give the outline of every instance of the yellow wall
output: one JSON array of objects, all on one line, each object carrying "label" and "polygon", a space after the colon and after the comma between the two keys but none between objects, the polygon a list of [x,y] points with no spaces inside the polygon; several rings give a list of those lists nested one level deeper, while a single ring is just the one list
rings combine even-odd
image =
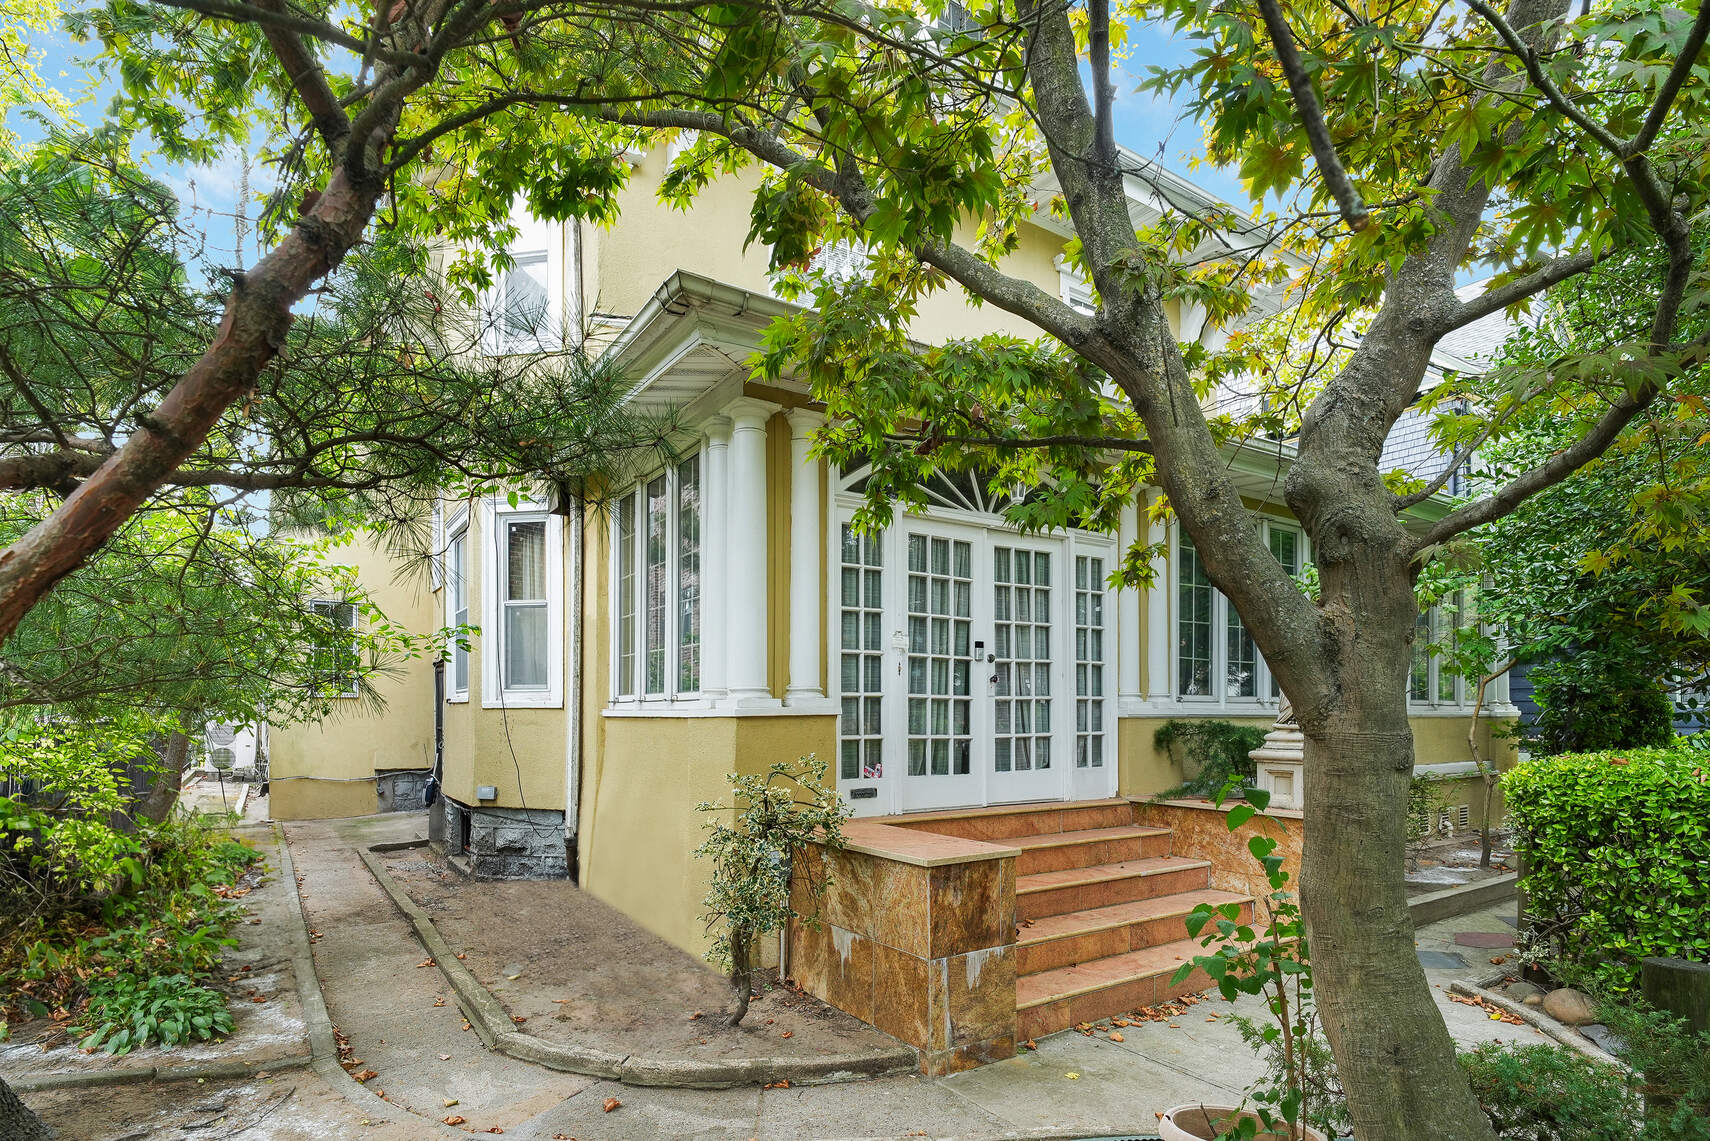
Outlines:
[{"label": "yellow wall", "polygon": [[[306,819],[368,814],[378,809],[373,775],[379,770],[430,767],[433,759],[433,666],[427,656],[398,664],[396,672],[373,679],[372,688],[385,705],[378,715],[356,701],[336,701],[334,714],[317,725],[286,725],[270,727],[270,814],[277,819]],[[438,627],[436,596],[429,589],[426,573],[402,569],[388,554],[363,538],[341,551],[340,561],[355,568],[359,578],[388,620],[417,632]]]},{"label": "yellow wall", "polygon": [[[667,147],[652,147],[634,168],[628,186],[619,194],[619,218],[610,228],[583,225],[583,292],[586,310],[624,319],[635,315],[673,271],[685,270],[762,294],[769,294],[768,250],[761,242],[743,249],[750,228],[750,211],[761,174],[753,169],[721,177],[699,195],[689,211],[680,211],[658,201],[657,191],[668,165]],[[923,300],[910,334],[927,344],[999,331],[1032,337],[1040,332],[1029,323],[991,305],[974,307],[960,288],[953,285]],[[1000,263],[1005,272],[1038,284],[1054,297],[1059,293],[1059,275],[1053,259],[1062,251],[1063,239],[1041,227],[1023,226],[1018,248]],[[971,247],[976,241],[976,225],[965,222],[957,226],[956,239]]]},{"label": "yellow wall", "polygon": [[[493,807],[563,810],[565,806],[565,708],[529,709],[482,709],[482,656],[486,637],[479,633],[471,639],[468,702],[449,702],[446,707],[443,788],[446,796],[466,804]],[[481,547],[492,543],[486,512],[472,506],[466,560],[469,578],[470,622],[481,623],[485,565],[494,553]],[[481,785],[495,785],[498,798],[478,801],[475,790]]]}]

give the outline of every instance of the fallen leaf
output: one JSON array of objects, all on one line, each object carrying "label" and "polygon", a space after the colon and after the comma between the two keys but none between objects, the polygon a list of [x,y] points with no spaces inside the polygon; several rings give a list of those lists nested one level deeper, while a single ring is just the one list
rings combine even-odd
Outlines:
[{"label": "fallen leaf", "polygon": [[514,981],[520,978],[520,972],[515,974],[509,974],[505,976],[509,980]]},{"label": "fallen leaf", "polygon": [[1109,1040],[1113,1042],[1125,1042],[1125,1037],[1119,1032],[1113,1032],[1109,1036]]},{"label": "fallen leaf", "polygon": [[365,1069],[360,1071],[355,1072],[350,1075],[354,1080],[360,1083],[366,1082],[378,1076],[376,1071],[369,1069]]},{"label": "fallen leaf", "polygon": [[602,1106],[603,1112],[609,1113],[620,1107],[622,1103],[617,1097],[609,1097],[603,1100]]},{"label": "fallen leaf", "polygon": [[438,1056],[440,1060],[445,1061],[449,1061],[451,1058],[451,1054],[440,1054]]},{"label": "fallen leaf", "polygon": [[457,953],[455,957],[460,960],[464,960],[466,957],[466,953]]},{"label": "fallen leaf", "polygon": [[457,1115],[451,1115],[441,1119],[444,1124],[454,1126],[464,1124],[466,1120],[464,1117]]},{"label": "fallen leaf", "polygon": [[[697,1020],[704,1016],[702,1011],[695,1011],[688,1016],[689,1020]],[[564,1001],[563,999],[558,1001]]]},{"label": "fallen leaf", "polygon": [[781,1038],[787,1039],[793,1037],[793,1031],[786,1030],[781,1033]]},{"label": "fallen leaf", "polygon": [[459,1099],[455,1098],[444,1098],[443,1103],[444,1107],[450,1108],[459,1104]]},{"label": "fallen leaf", "polygon": [[433,958],[429,957],[420,962],[416,965],[418,969],[427,967],[434,966],[435,962]]},{"label": "fallen leaf", "polygon": [[1064,1075],[1067,1080],[1079,1080],[1080,1076],[1078,1072],[1069,1072]]},{"label": "fallen leaf", "polygon": [[501,1134],[505,1131],[500,1127],[494,1126],[482,1131],[489,1134]]},{"label": "fallen leaf", "polygon": [[252,1003],[259,1004],[267,1002],[267,996],[256,996],[251,999]]},{"label": "fallen leaf", "polygon": [[520,1025],[528,1021],[527,1017],[523,1016],[513,1016],[513,1022]]}]

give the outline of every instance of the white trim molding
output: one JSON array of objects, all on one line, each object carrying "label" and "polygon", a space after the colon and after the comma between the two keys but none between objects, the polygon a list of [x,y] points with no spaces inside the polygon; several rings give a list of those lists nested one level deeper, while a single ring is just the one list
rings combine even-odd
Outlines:
[{"label": "white trim molding", "polygon": [[[556,708],[563,707],[564,651],[563,516],[550,513],[542,500],[519,500],[514,507],[502,499],[488,499],[485,524],[479,531],[482,538],[482,632],[481,647],[482,707],[487,709]],[[500,674],[505,651],[500,596],[505,584],[506,526],[519,522],[544,522],[544,586],[546,598],[546,681],[544,686],[502,688]]]}]

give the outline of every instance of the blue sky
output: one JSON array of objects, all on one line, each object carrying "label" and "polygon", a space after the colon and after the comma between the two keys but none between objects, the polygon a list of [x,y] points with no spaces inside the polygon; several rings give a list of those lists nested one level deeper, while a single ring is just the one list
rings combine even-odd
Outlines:
[{"label": "blue sky", "polygon": [[[1187,43],[1154,26],[1131,25],[1124,56],[1117,61],[1113,74],[1117,92],[1114,117],[1118,142],[1232,202],[1244,206],[1247,200],[1238,178],[1230,171],[1204,166],[1191,168],[1191,158],[1203,150],[1198,125],[1182,116],[1178,103],[1136,89],[1148,65],[1175,65],[1188,57]],[[149,168],[179,196],[186,225],[206,234],[208,261],[231,265],[235,260],[235,212],[244,163],[236,151],[210,167],[187,167],[155,157]],[[40,72],[77,103],[76,115],[83,124],[99,123],[114,88],[92,69],[93,46],[78,44],[62,31],[30,44],[42,53]],[[264,194],[273,184],[269,168],[252,163],[249,177],[252,194]],[[34,124],[14,113],[6,125],[27,139],[40,133]],[[253,229],[242,255],[245,264],[252,264],[259,255]],[[252,218],[258,209],[252,204],[247,212]]]}]

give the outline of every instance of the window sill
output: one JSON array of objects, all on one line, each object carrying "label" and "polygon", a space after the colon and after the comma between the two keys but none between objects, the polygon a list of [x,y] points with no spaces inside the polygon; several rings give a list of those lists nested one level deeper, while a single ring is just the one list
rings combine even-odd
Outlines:
[{"label": "window sill", "polygon": [[497,698],[483,697],[482,707],[486,709],[559,709],[563,707],[562,697],[558,693],[547,691],[504,692]]},{"label": "window sill", "polygon": [[467,704],[470,700],[467,692],[459,694],[453,694],[449,695],[445,698],[446,704]]}]

